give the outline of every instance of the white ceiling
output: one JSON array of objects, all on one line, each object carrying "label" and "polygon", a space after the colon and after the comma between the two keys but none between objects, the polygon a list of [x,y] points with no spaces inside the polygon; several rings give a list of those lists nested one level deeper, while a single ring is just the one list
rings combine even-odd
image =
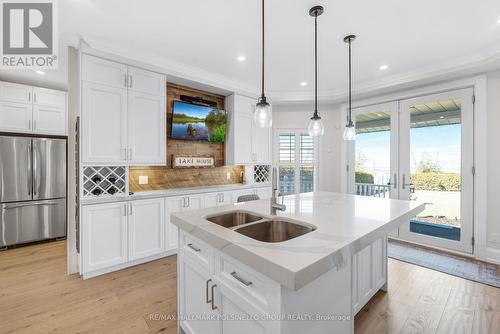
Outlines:
[{"label": "white ceiling", "polygon": [[[427,72],[430,76],[438,70],[455,69],[466,64],[477,63],[500,55],[500,0],[467,1],[463,0],[421,0],[417,1],[387,0],[338,0],[334,1],[286,0],[266,0],[267,27],[266,31],[268,95],[278,98],[310,97],[313,91],[313,19],[307,14],[310,7],[319,3],[325,7],[325,12],[319,19],[319,91],[321,96],[332,96],[345,92],[347,81],[347,49],[341,38],[349,32],[359,36],[353,45],[354,88],[367,87],[384,82],[395,82],[401,78],[412,78]],[[60,36],[64,44],[77,45],[80,38],[85,39],[91,46],[152,62],[158,65],[207,77],[214,83],[219,81],[248,91],[257,92],[259,88],[260,50],[260,0],[157,0],[143,1],[121,0],[60,0]],[[246,55],[246,62],[236,60],[238,55]],[[389,65],[388,70],[380,71],[379,65]],[[307,87],[300,86],[301,81],[308,81]]]}]

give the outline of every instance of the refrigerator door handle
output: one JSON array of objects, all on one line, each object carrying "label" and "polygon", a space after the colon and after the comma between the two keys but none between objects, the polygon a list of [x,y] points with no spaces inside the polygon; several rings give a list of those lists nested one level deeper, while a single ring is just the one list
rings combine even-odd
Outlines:
[{"label": "refrigerator door handle", "polygon": [[37,153],[35,148],[33,144],[32,150],[33,154],[33,174],[32,172],[33,178],[33,196],[36,196],[37,194],[37,186],[38,188],[37,179]]},{"label": "refrigerator door handle", "polygon": [[31,196],[32,186],[32,175],[33,177],[32,170],[32,161],[31,163],[32,155],[32,143],[30,142],[28,146],[27,154],[28,156],[27,181],[28,195]]},{"label": "refrigerator door handle", "polygon": [[29,203],[25,203],[9,205],[4,206],[5,211],[6,210],[9,209],[13,209],[17,208],[33,206],[49,206],[56,205],[59,203],[55,202],[27,202]]}]

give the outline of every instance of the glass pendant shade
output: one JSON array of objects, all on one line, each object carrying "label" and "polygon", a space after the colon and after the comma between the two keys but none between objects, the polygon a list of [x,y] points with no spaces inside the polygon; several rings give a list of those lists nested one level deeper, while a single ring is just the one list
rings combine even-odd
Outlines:
[{"label": "glass pendant shade", "polygon": [[309,123],[308,128],[308,134],[313,137],[322,136],[324,133],[324,128],[323,123],[320,117],[312,117]]},{"label": "glass pendant shade", "polygon": [[343,133],[343,139],[347,141],[351,141],[355,140],[356,134],[354,125],[352,123],[347,125],[346,126]]},{"label": "glass pendant shade", "polygon": [[270,104],[264,100],[259,100],[255,107],[254,115],[254,123],[257,127],[262,128],[267,128],[272,127],[272,108]]}]

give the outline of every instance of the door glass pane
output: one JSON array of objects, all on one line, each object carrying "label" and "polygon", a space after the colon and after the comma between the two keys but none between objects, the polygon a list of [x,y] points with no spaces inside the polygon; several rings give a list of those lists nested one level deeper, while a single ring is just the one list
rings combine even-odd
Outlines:
[{"label": "door glass pane", "polygon": [[388,184],[391,180],[391,144],[390,146],[391,136],[390,132],[391,124],[391,114],[390,110],[382,110],[376,112],[362,113],[355,115],[356,140],[355,145],[355,193],[358,195],[384,197],[389,197],[390,186]]},{"label": "door glass pane", "polygon": [[280,193],[284,194],[291,193],[295,193],[295,170],[293,166],[280,166],[279,169],[279,188]]},{"label": "door glass pane", "polygon": [[442,101],[430,101],[429,103],[414,105],[410,108],[411,119],[410,142],[410,168],[411,172],[410,199],[417,200],[427,203],[426,209],[410,222],[410,231],[416,233],[460,241],[461,209],[461,99],[452,99]]},{"label": "door glass pane", "polygon": [[315,157],[314,156],[314,138],[306,134],[300,134],[300,164],[301,162],[300,171],[300,192],[310,192],[314,191],[314,165],[313,165]]}]

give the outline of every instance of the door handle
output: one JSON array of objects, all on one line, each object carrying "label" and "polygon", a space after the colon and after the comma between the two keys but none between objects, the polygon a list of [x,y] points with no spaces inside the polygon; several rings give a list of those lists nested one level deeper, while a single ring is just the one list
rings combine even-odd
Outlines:
[{"label": "door handle", "polygon": [[132,75],[129,75],[129,88],[132,88],[133,84],[133,79]]},{"label": "door handle", "polygon": [[38,181],[37,180],[37,153],[35,148],[32,144],[33,160],[33,173],[32,171],[33,177],[33,195],[36,196],[37,194]]},{"label": "door handle", "polygon": [[27,181],[28,195],[31,196],[32,188],[33,188],[32,181],[32,160],[31,162],[32,154],[32,143],[30,142],[28,146],[28,162],[27,177]]},{"label": "door handle", "polygon": [[215,299],[214,296],[214,290],[216,286],[217,288],[217,286],[215,283],[213,286],[212,284],[211,291],[211,306],[212,310],[216,310],[217,308],[217,306],[215,306],[214,299]]},{"label": "door handle", "polygon": [[127,87],[128,87],[128,83],[127,74],[124,74],[124,86]]},{"label": "door handle", "polygon": [[413,186],[413,183],[408,183],[407,185],[406,180],[406,174],[403,174],[402,177],[402,189],[406,189],[406,186]]},{"label": "door handle", "polygon": [[393,185],[393,188],[396,189],[397,189],[397,173],[394,173],[394,175],[393,182],[388,182],[387,185]]},{"label": "door handle", "polygon": [[[212,283],[212,279],[208,279],[206,282],[206,303],[208,304],[212,302],[212,301],[209,297],[209,285],[211,281]],[[212,297],[213,299],[213,296]]]}]

